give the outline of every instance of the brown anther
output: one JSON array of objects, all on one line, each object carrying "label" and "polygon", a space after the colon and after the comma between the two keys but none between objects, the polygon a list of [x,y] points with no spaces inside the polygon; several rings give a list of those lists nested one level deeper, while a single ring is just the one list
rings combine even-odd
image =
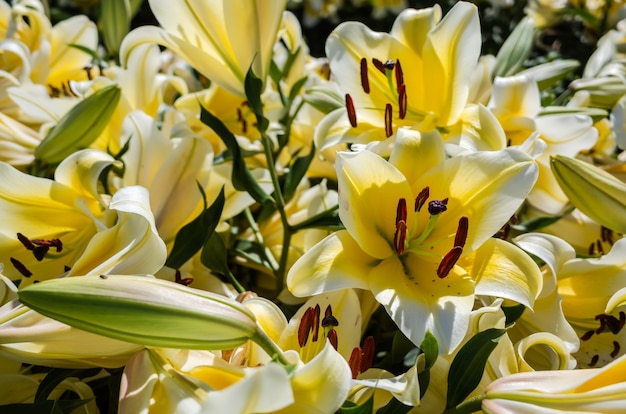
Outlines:
[{"label": "brown anther", "polygon": [[407,232],[407,226],[406,224],[408,212],[407,214],[406,198],[400,198],[398,203],[396,217],[396,229],[394,235],[394,246],[396,251],[399,255],[403,254],[405,248],[405,244]]},{"label": "brown anther", "polygon": [[614,243],[613,236],[613,231],[603,226],[601,226],[601,238],[603,242],[607,242],[611,245],[615,244]]},{"label": "brown anther", "polygon": [[446,211],[447,210],[447,206],[448,198],[441,200],[433,200],[428,203],[428,210],[429,214],[433,216],[436,215],[440,214]]},{"label": "brown anther", "polygon": [[597,251],[602,255],[606,254],[605,253],[602,244],[600,240],[596,240]]},{"label": "brown anther", "polygon": [[37,245],[33,250],[33,254],[37,261],[42,261],[45,255],[49,250],[50,247],[46,245]]},{"label": "brown anther", "polygon": [[384,63],[378,59],[374,58],[373,57],[372,62],[376,69],[378,69],[384,76],[386,73]]},{"label": "brown anther", "polygon": [[247,128],[248,130],[247,123],[247,122],[244,118],[241,122],[242,126],[242,133],[247,133]]},{"label": "brown anther", "polygon": [[18,260],[10,256],[10,260],[13,265],[17,271],[25,277],[29,277],[32,276],[32,272],[27,269],[25,265]]},{"label": "brown anther", "polygon": [[360,70],[361,84],[363,89],[366,94],[370,94],[370,89],[368,73],[367,60],[363,57],[360,62]]},{"label": "brown anther", "polygon": [[356,379],[358,375],[361,371],[360,371],[362,351],[360,347],[354,347],[349,358],[348,364],[351,370],[352,375],[352,379]]},{"label": "brown anther", "polygon": [[593,335],[595,332],[594,330],[590,330],[586,332],[580,337],[581,341],[586,341],[590,339]]},{"label": "brown anther", "polygon": [[422,189],[418,195],[415,200],[414,211],[417,212],[421,211],[421,209],[428,199],[429,197],[429,187],[427,186]]},{"label": "brown anther", "polygon": [[176,269],[175,272],[175,282],[184,286],[186,286],[190,285],[193,281],[195,279],[191,278],[182,278],[182,275],[179,269]]},{"label": "brown anther", "polygon": [[592,242],[589,246],[588,249],[588,255],[593,255],[594,253],[595,247],[595,243]]},{"label": "brown anther", "polygon": [[389,59],[383,64],[383,65],[386,70],[393,70],[395,66],[395,62],[393,60]]},{"label": "brown anther", "polygon": [[439,265],[437,270],[437,274],[439,278],[443,278],[447,277],[450,272],[453,268],[463,252],[463,247],[455,246],[446,254]]},{"label": "brown anther", "polygon": [[33,250],[35,247],[35,245],[25,236],[21,233],[18,232],[17,235],[18,240],[22,243],[27,250]]},{"label": "brown anther", "polygon": [[407,100],[406,88],[404,84],[403,84],[398,87],[398,93],[399,117],[400,119],[404,119],[406,117],[408,101]]},{"label": "brown anther", "polygon": [[315,304],[317,305],[313,308],[313,324],[312,329],[313,333],[312,338],[312,342],[317,342],[318,338],[319,338],[320,318],[320,308],[319,304]]},{"label": "brown anther", "polygon": [[[605,330],[606,326],[606,320],[604,319],[600,319],[600,327],[596,329],[595,333],[597,334],[601,334]],[[596,319],[598,319],[597,316]]]},{"label": "brown anther", "polygon": [[616,341],[613,341],[613,350],[610,354],[611,358],[615,358],[619,353],[621,348],[620,344]]},{"label": "brown anther", "polygon": [[338,341],[337,332],[333,329],[332,329],[328,332],[327,337],[328,341],[329,341],[335,350],[337,350],[338,346]]},{"label": "brown anther", "polygon": [[323,320],[322,318],[321,326],[325,328],[330,326],[335,327],[339,325],[339,323],[335,316],[332,313],[332,309],[331,305],[328,305],[325,311],[325,314]]},{"label": "brown anther", "polygon": [[240,108],[237,108],[237,122],[241,122],[243,120],[243,116],[242,112]]},{"label": "brown anther", "polygon": [[371,368],[373,361],[375,348],[375,344],[374,339],[371,335],[365,338],[362,348],[362,354],[360,368],[360,372],[364,372]]},{"label": "brown anther", "polygon": [[99,275],[99,278],[104,280],[108,279],[108,276],[106,275]]},{"label": "brown anther", "polygon": [[466,242],[468,233],[468,219],[466,216],[462,216],[459,220],[457,229],[454,242],[454,246],[463,248]]},{"label": "brown anther", "polygon": [[402,68],[400,64],[399,58],[398,60],[397,58],[395,65],[395,74],[397,89],[398,92],[400,92],[400,87],[404,85],[404,80]]},{"label": "brown anther", "polygon": [[350,124],[353,128],[357,127],[357,120],[356,113],[353,101],[350,95],[346,93],[345,98],[345,99],[348,117]]},{"label": "brown anther", "polygon": [[605,315],[607,316],[606,320],[606,324],[610,331],[614,334],[620,333],[621,327],[619,320],[615,317],[611,315]]},{"label": "brown anther", "polygon": [[92,65],[88,65],[84,67],[83,66],[83,70],[85,70],[88,80],[93,80],[93,77],[91,71],[93,68],[93,66]]},{"label": "brown anther", "polygon": [[597,354],[593,356],[589,364],[587,365],[590,367],[592,367],[596,365],[599,359],[599,354],[598,356]]},{"label": "brown anther", "polygon": [[387,103],[385,107],[385,129],[386,137],[390,137],[393,133],[392,118],[392,105],[388,103]]},{"label": "brown anther", "polygon": [[626,322],[626,313],[625,313],[622,311],[620,311],[619,314],[619,319],[620,327],[624,328],[623,327]]},{"label": "brown anther", "polygon": [[72,268],[66,265],[64,265],[64,270],[65,272],[69,272],[71,269]]},{"label": "brown anther", "polygon": [[314,315],[314,311],[312,307],[308,307],[302,317],[299,324],[298,329],[298,343],[300,348],[303,348],[306,344],[311,331],[313,329]]}]

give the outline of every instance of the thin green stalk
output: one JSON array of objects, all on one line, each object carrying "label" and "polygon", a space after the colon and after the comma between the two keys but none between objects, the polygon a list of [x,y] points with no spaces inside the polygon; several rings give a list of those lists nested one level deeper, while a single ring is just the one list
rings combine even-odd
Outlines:
[{"label": "thin green stalk", "polygon": [[264,248],[262,249],[266,263],[273,273],[277,273],[276,272],[279,266],[270,250],[265,245],[263,236],[248,206],[244,211],[244,214],[254,235],[256,240],[258,244]]},{"label": "thin green stalk", "polygon": [[274,358],[280,363],[285,366],[291,365],[289,361],[286,358],[283,352],[265,332],[259,327],[256,334],[250,339],[258,344],[267,354]]}]

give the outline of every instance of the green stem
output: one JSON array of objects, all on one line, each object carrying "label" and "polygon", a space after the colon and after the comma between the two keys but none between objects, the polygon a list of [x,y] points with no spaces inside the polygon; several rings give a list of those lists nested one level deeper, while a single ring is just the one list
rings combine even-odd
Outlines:
[{"label": "green stem", "polygon": [[296,232],[300,230],[308,227],[320,219],[331,216],[338,209],[338,205],[334,205],[328,209],[299,223],[292,226],[291,227],[292,232]]},{"label": "green stem", "polygon": [[245,216],[254,235],[259,245],[263,247],[262,252],[263,250],[264,257],[266,264],[271,270],[275,274],[279,266],[270,250],[265,245],[263,236],[248,206],[244,211]]},{"label": "green stem", "polygon": [[280,363],[285,366],[291,365],[289,361],[286,358],[282,351],[276,344],[259,326],[255,335],[250,339],[259,345],[267,354]]},{"label": "green stem", "polygon": [[443,414],[469,414],[482,411],[482,400],[484,399],[484,395],[478,395],[467,400],[460,404],[455,407],[449,408],[444,411]]},{"label": "green stem", "polygon": [[235,289],[238,293],[242,293],[246,292],[246,290],[238,281],[232,272],[228,269],[227,275],[226,276]]}]

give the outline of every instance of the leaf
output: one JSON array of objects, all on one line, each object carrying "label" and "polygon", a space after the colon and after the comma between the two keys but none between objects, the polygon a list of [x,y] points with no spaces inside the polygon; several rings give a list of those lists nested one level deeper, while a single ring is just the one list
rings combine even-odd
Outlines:
[{"label": "leaf", "polygon": [[526,308],[523,304],[519,304],[512,306],[502,306],[501,308],[505,314],[506,320],[505,325],[508,326],[518,320],[522,315]]},{"label": "leaf", "polygon": [[451,408],[456,406],[460,403],[478,386],[483,375],[485,366],[489,356],[496,346],[499,340],[506,331],[506,329],[502,329],[490,328],[475,335],[461,348],[455,357],[450,367],[448,378],[447,408]]},{"label": "leaf", "polygon": [[395,398],[392,398],[387,405],[377,410],[376,414],[403,414],[407,413],[413,409],[414,407],[409,406],[405,405],[399,401]]},{"label": "leaf", "polygon": [[208,111],[201,105],[201,121],[206,125],[213,129],[222,140],[232,155],[233,166],[231,179],[234,187],[240,191],[246,191],[258,202],[262,204],[270,203],[274,202],[273,198],[264,191],[258,184],[245,163],[242,156],[241,150],[234,135],[224,124],[224,123]]},{"label": "leaf", "polygon": [[207,240],[203,247],[201,255],[201,261],[206,267],[219,274],[224,275],[228,275],[230,271],[228,264],[228,253],[224,242],[221,236],[214,231]]},{"label": "leaf", "polygon": [[296,158],[285,177],[284,187],[283,191],[285,199],[288,200],[292,197],[295,192],[298,185],[306,173],[315,155],[315,146],[312,142],[309,154],[305,156]]},{"label": "leaf", "polygon": [[363,404],[357,405],[348,401],[341,407],[339,409],[340,414],[373,414],[373,393]]},{"label": "leaf", "polygon": [[244,83],[244,87],[249,106],[255,114],[257,121],[257,129],[262,134],[267,131],[269,124],[269,120],[263,115],[263,105],[261,99],[261,95],[263,87],[263,82],[250,68],[247,73]]},{"label": "leaf", "polygon": [[224,189],[223,187],[211,206],[207,208],[192,221],[179,230],[175,239],[173,248],[165,264],[167,266],[175,269],[180,267],[202,248],[214,232],[220,220],[225,201]]},{"label": "leaf", "polygon": [[438,347],[438,343],[435,336],[429,331],[427,331],[424,339],[420,345],[420,351],[424,354],[425,362],[425,366],[423,371],[418,373],[418,379],[420,387],[420,398],[422,398],[427,391],[430,381],[430,370],[437,360],[439,352]]}]

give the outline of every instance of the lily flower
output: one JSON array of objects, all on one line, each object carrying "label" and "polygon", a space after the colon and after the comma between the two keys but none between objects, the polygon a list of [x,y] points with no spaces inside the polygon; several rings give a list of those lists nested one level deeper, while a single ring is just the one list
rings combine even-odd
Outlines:
[{"label": "lily flower", "polygon": [[[541,287],[539,268],[521,250],[501,240],[490,239],[519,207],[536,179],[537,168],[533,160],[521,151],[511,148],[500,151],[468,154],[445,159],[441,137],[435,132],[421,134],[416,131],[400,129],[389,161],[367,150],[355,153],[339,153],[337,167],[339,186],[339,215],[346,228],[330,235],[305,253],[288,272],[287,287],[295,296],[306,296],[349,287],[370,290],[407,337],[417,344],[421,343],[428,330],[438,339],[440,352],[448,354],[459,345],[466,331],[475,296],[483,294],[508,298],[531,307]],[[471,254],[476,255],[468,264],[459,261]]]},{"label": "lily flower", "polygon": [[162,27],[143,26],[132,31],[125,37],[120,50],[120,59],[126,66],[128,57],[134,48],[145,43],[155,43],[166,47],[182,57],[203,75],[236,95],[244,96],[244,78],[250,66],[258,77],[264,80],[269,70],[272,49],[275,42],[286,0],[261,1],[257,0],[195,0],[179,3],[172,3],[166,0],[149,0],[150,8]]}]

